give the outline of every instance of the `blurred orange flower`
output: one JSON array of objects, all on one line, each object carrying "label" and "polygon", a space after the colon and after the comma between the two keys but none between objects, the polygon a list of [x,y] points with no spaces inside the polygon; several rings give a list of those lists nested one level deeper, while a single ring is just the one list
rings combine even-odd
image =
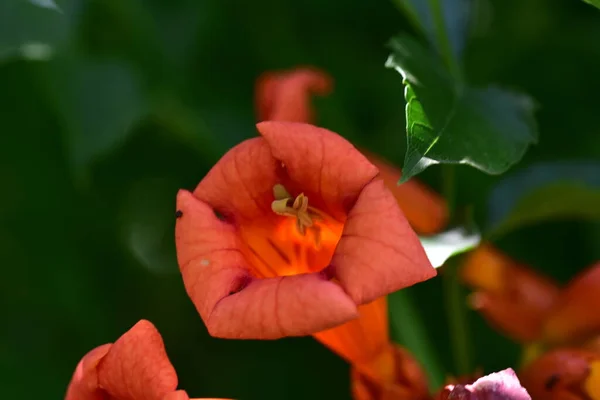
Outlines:
[{"label": "blurred orange flower", "polygon": [[600,400],[600,353],[573,348],[564,348],[548,352],[526,366],[519,375],[523,384],[531,395],[534,400]]},{"label": "blurred orange flower", "polygon": [[186,289],[211,334],[222,338],[254,338],[269,339],[310,334],[333,327],[357,317],[357,305],[368,303],[381,296],[430,278],[436,275],[419,241],[390,192],[377,177],[378,170],[347,141],[333,132],[307,124],[269,121],[257,124],[260,137],[247,140],[228,151],[191,193],[183,190],[177,196],[178,221],[176,225],[176,240],[178,260]]},{"label": "blurred orange flower", "polygon": [[580,342],[591,339],[600,335],[600,261],[571,280],[561,292],[544,324],[543,338],[545,342],[554,344]]},{"label": "blurred orange flower", "polygon": [[544,320],[549,314],[558,296],[560,289],[553,281],[514,261],[489,244],[483,244],[470,254],[460,271],[462,281],[476,290],[470,297],[471,306],[481,312],[486,319],[494,326],[508,336],[519,342],[530,342],[539,338]]},{"label": "blurred orange flower", "polygon": [[162,338],[152,323],[142,319],[113,344],[105,344],[92,350],[84,356],[77,366],[66,393],[65,400],[188,400],[189,398],[185,391],[176,390],[178,379],[175,371],[167,356]]},{"label": "blurred orange flower", "polygon": [[286,71],[280,72],[267,72],[257,79],[255,94],[255,102],[257,115],[259,121],[269,120],[274,121],[280,121],[314,123],[315,114],[310,101],[311,94],[326,95],[331,91],[333,84],[332,80],[328,75],[317,69],[310,67],[299,67],[290,72]]},{"label": "blurred orange flower", "polygon": [[510,337],[519,342],[540,342],[544,346],[571,345],[598,348],[600,340],[600,315],[597,311],[600,307],[600,263],[595,264],[570,281],[563,289],[549,279],[514,261],[488,244],[483,244],[470,255],[461,270],[461,278],[468,285],[476,289],[471,298],[471,305],[483,314],[489,322]]}]

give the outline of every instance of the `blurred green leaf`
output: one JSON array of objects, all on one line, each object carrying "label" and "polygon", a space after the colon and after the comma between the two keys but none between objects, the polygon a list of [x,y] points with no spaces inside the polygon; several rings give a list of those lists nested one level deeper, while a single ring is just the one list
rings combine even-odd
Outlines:
[{"label": "blurred green leaf", "polygon": [[62,13],[62,9],[58,6],[54,0],[29,0],[29,2],[40,7],[45,8],[51,9]]},{"label": "blurred green leaf", "polygon": [[51,62],[49,72],[50,93],[55,97],[63,123],[66,128],[66,143],[72,165],[79,173],[98,157],[122,144],[130,134],[132,126],[146,114],[148,108],[137,77],[126,63],[111,61],[91,61],[74,58],[61,58]]},{"label": "blurred green leaf", "polygon": [[419,238],[427,255],[434,268],[438,268],[442,266],[446,260],[453,256],[470,250],[477,246],[481,240],[481,236],[479,232],[474,231],[470,231],[464,228],[460,227],[432,236]]},{"label": "blurred green leaf", "polygon": [[547,163],[535,165],[502,181],[491,193],[489,204],[490,235],[498,236],[523,227],[550,220],[578,219],[600,221],[600,164],[596,163],[568,162],[560,163]]},{"label": "blurred green leaf", "polygon": [[582,0],[589,4],[594,6],[600,9],[600,0]]},{"label": "blurred green leaf", "polygon": [[127,194],[120,213],[122,237],[134,258],[151,272],[158,273],[167,273],[177,271],[176,253],[173,237],[175,225],[175,194],[178,188],[167,179],[155,178],[150,178],[133,183]]},{"label": "blurred green leaf", "polygon": [[392,338],[401,345],[409,349],[422,366],[428,377],[430,390],[433,391],[438,390],[443,383],[446,375],[442,364],[434,348],[433,348],[419,311],[406,290],[401,290],[388,295],[388,302],[389,314]]},{"label": "blurred green leaf", "polygon": [[[51,0],[2,0],[0,4],[0,61],[12,58],[23,58],[37,60],[48,60],[57,47],[66,41],[73,22],[73,13],[64,13],[57,3]],[[74,0],[67,5],[71,6]]]},{"label": "blurred green leaf", "polygon": [[436,58],[416,42],[406,37],[399,37],[390,42],[393,52],[385,66],[396,69],[403,77],[405,88],[407,131],[407,150],[404,161],[402,181],[406,181],[429,166],[437,163],[470,165],[489,174],[501,174],[521,159],[529,145],[537,141],[537,133],[533,113],[533,101],[528,97],[491,86],[484,88],[470,88],[456,82],[442,67]]},{"label": "blurred green leaf", "polygon": [[395,4],[411,19],[412,23],[419,28],[436,48],[440,54],[460,60],[465,45],[469,19],[471,13],[469,0],[394,0]]}]

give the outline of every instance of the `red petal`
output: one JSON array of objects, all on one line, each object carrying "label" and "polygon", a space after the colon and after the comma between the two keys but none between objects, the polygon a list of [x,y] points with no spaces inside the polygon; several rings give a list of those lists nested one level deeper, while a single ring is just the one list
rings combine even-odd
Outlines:
[{"label": "red petal", "polygon": [[273,339],[285,336],[298,336],[310,334],[347,321],[357,316],[356,306],[338,285],[326,280],[320,273],[267,279],[252,279],[249,274],[250,267],[240,250],[240,244],[234,227],[218,219],[208,206],[185,191],[179,191],[176,207],[183,212],[176,225],[176,239],[179,263],[187,292],[203,319],[211,335],[224,338]]},{"label": "red petal", "polygon": [[259,121],[265,120],[299,122],[313,122],[314,114],[311,105],[310,98],[311,94],[325,95],[331,91],[332,81],[330,77],[322,71],[312,68],[299,68],[288,72],[280,73],[266,73],[257,80],[256,91],[256,100],[257,112]]},{"label": "red petal", "polygon": [[276,173],[277,167],[281,165],[272,156],[270,147],[263,138],[252,138],[241,143],[230,150],[219,160],[194,190],[194,196],[206,203],[223,214],[241,219],[251,219],[272,216],[271,205],[273,198],[272,191],[273,187],[278,181]]},{"label": "red petal", "polygon": [[207,326],[214,336],[228,338],[275,339],[287,336],[303,336],[338,325],[358,316],[355,305],[339,286],[327,280],[322,274],[315,273],[291,276],[254,280],[243,290],[222,300],[214,309]]},{"label": "red petal", "polygon": [[152,323],[145,320],[141,320],[115,342],[98,367],[98,379],[100,387],[114,397],[120,400],[161,400],[166,394],[175,390],[177,385],[177,375],[167,356],[161,336]]},{"label": "red petal", "polygon": [[600,261],[573,279],[560,294],[546,322],[544,330],[546,340],[553,342],[561,342],[583,340],[600,331],[600,291]]},{"label": "red petal", "polygon": [[236,291],[251,278],[246,266],[247,262],[241,252],[239,239],[235,227],[218,219],[211,208],[206,204],[196,198],[189,192],[180,190],[177,197],[177,209],[183,213],[176,223],[176,241],[178,261],[186,290],[204,321],[207,322],[216,304],[231,293]]},{"label": "red petal", "polygon": [[94,349],[87,353],[78,364],[68,388],[66,395],[65,400],[104,400],[105,394],[98,388],[98,375],[96,369],[97,366],[111,348],[112,344],[105,344]]},{"label": "red petal", "polygon": [[436,271],[431,265],[417,236],[408,223],[390,192],[385,187],[381,180],[375,180],[364,187],[354,206],[348,215],[341,238],[332,260],[332,264],[335,269],[335,274],[344,289],[357,304],[363,304],[390,293],[436,276]]},{"label": "red petal", "polygon": [[275,158],[283,162],[288,176],[296,188],[307,195],[312,205],[326,212],[336,219],[343,221],[348,210],[356,200],[362,188],[376,176],[378,171],[352,144],[340,136],[328,130],[307,124],[288,122],[277,122],[269,121],[257,124],[258,130],[268,143]]}]

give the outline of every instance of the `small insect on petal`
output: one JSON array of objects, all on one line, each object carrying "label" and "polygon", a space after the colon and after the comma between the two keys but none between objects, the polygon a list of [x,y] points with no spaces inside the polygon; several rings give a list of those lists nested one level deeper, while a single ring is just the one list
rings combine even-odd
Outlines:
[{"label": "small insect on petal", "polygon": [[178,219],[182,217],[183,216],[183,212],[181,210],[177,210],[175,214],[176,218]]}]

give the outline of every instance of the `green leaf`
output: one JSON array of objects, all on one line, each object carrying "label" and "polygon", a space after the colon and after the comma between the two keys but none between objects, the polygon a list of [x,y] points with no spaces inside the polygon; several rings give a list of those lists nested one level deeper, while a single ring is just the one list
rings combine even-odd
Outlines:
[{"label": "green leaf", "polygon": [[467,0],[393,0],[396,4],[411,20],[423,33],[443,57],[451,57],[454,59],[460,59],[465,46],[469,19],[471,11],[469,1]]},{"label": "green leaf", "polygon": [[120,213],[122,238],[133,256],[138,262],[152,272],[160,274],[177,272],[176,253],[173,237],[175,226],[175,194],[178,188],[168,178],[147,178],[132,185],[127,194]]},{"label": "green leaf", "polygon": [[73,22],[74,0],[67,3],[69,13],[64,13],[62,8],[55,2],[51,0],[2,0],[0,4],[0,60],[14,58],[22,58],[38,60],[46,60],[50,58],[56,48],[67,40]]},{"label": "green leaf", "polygon": [[595,221],[600,221],[600,163],[568,162],[559,163],[545,163],[534,165],[502,181],[492,192],[490,196],[489,206],[490,236],[497,237],[523,227],[546,221],[572,219]]},{"label": "green leaf", "polygon": [[405,37],[392,39],[390,45],[393,52],[386,63],[387,67],[396,69],[403,77],[405,88],[407,131],[407,150],[404,163],[402,181],[406,181],[431,165],[439,163],[452,164],[467,164],[489,174],[501,174],[521,159],[529,145],[537,141],[537,133],[533,113],[533,102],[529,97],[495,87],[477,88],[466,87],[452,78],[442,66],[437,58],[413,40]]},{"label": "green leaf", "polygon": [[429,237],[420,237],[420,240],[427,255],[434,268],[439,268],[450,258],[455,255],[468,251],[476,247],[481,242],[481,236],[479,232],[474,231],[470,231],[464,228],[460,227]]},{"label": "green leaf", "polygon": [[582,0],[589,4],[595,6],[595,7],[600,9],[600,0]]},{"label": "green leaf", "polygon": [[148,107],[144,98],[140,84],[131,68],[125,63],[113,61],[89,61],[77,58],[61,58],[52,61],[49,65],[47,79],[50,95],[54,96],[66,131],[66,144],[73,168],[79,173],[100,156],[114,149],[123,143],[132,131],[133,125],[146,115]]}]

